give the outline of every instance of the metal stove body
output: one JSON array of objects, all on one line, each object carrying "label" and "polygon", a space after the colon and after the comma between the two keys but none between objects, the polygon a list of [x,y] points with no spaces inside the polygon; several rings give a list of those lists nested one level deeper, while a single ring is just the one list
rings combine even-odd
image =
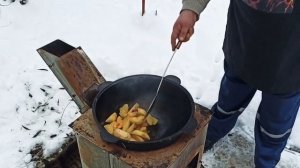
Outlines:
[{"label": "metal stove body", "polygon": [[197,163],[201,161],[206,134],[207,124],[210,118],[210,113],[208,109],[196,104],[195,105],[196,109],[195,116],[199,125],[191,135],[182,136],[173,144],[164,148],[156,150],[139,152],[125,149],[115,144],[106,143],[100,138],[99,131],[93,118],[91,106],[97,86],[104,82],[105,79],[90,60],[81,47],[76,48],[60,40],[56,40],[37,50],[40,55],[67,91],[79,108],[82,115],[70,125],[76,133],[77,142],[79,150],[82,166],[84,168],[140,168],[144,167],[175,168],[186,168],[192,161],[196,159],[196,165],[201,166]]}]

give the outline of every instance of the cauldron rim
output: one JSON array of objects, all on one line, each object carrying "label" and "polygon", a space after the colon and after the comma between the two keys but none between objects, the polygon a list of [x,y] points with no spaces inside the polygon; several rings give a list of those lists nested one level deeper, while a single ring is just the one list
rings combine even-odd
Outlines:
[{"label": "cauldron rim", "polygon": [[[170,80],[167,76],[164,80],[168,81],[170,84],[174,85],[183,91],[184,93],[187,97],[190,103],[190,108],[191,110],[190,115],[185,123],[184,123],[182,128],[181,128],[176,132],[165,137],[158,139],[151,140],[142,142],[136,142],[122,139],[114,136],[107,132],[97,115],[96,112],[96,108],[98,101],[98,100],[105,91],[117,84],[121,81],[131,78],[142,77],[161,78],[161,76],[149,74],[135,74],[137,75],[132,75],[123,77],[116,80],[112,82],[105,82],[108,83],[103,89],[98,92],[93,102],[92,109],[93,113],[93,117],[96,122],[97,126],[100,130],[100,133],[101,137],[104,141],[108,141],[102,136],[111,136],[109,137],[116,140],[116,142],[110,142],[112,143],[116,143],[120,145],[127,146],[124,144],[135,145],[155,145],[158,143],[163,143],[167,141],[173,142],[179,138],[179,136],[185,133],[186,134],[195,129],[196,128],[189,129],[189,122],[194,119],[195,105],[193,99],[191,95],[187,90],[187,89],[180,84],[180,79],[177,77],[172,75],[170,76],[175,77],[179,79],[179,83],[176,81]],[[159,149],[154,147],[153,147],[153,149]],[[144,150],[142,149],[137,149],[140,150]],[[166,146],[168,145],[163,145]]]}]

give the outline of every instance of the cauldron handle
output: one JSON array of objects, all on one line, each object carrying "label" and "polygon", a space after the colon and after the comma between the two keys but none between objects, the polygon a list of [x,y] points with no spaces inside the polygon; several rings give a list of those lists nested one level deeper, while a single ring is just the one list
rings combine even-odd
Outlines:
[{"label": "cauldron handle", "polygon": [[97,89],[98,93],[103,91],[104,89],[112,83],[114,82],[111,81],[107,81],[103,83],[101,83],[100,86],[99,84]]},{"label": "cauldron handle", "polygon": [[186,134],[190,134],[196,129],[198,124],[197,120],[193,117],[191,118],[189,119],[191,120],[189,120],[187,125],[183,128],[183,133]]},{"label": "cauldron handle", "polygon": [[177,76],[171,75],[167,75],[165,78],[175,83],[180,85],[181,83],[180,77],[179,79]]},{"label": "cauldron handle", "polygon": [[104,89],[113,82],[109,81],[107,81],[100,84],[101,85],[95,84],[93,85],[84,92],[83,98],[86,103],[91,107],[92,107],[93,102],[98,93],[102,91]]}]

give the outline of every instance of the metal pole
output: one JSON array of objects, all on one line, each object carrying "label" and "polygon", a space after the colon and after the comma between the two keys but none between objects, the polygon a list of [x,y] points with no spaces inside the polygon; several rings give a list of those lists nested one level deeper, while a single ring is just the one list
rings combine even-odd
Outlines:
[{"label": "metal pole", "polygon": [[142,17],[144,15],[145,11],[145,0],[142,0]]}]

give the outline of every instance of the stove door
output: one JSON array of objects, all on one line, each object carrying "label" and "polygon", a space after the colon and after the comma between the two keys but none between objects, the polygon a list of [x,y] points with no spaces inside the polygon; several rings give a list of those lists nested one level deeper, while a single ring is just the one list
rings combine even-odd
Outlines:
[{"label": "stove door", "polygon": [[96,93],[97,93],[97,86],[105,81],[105,80],[85,53],[81,47],[76,48],[60,40],[56,40],[38,49],[37,50],[45,62],[49,67],[64,87],[80,109],[81,113],[83,113],[90,108]]}]

